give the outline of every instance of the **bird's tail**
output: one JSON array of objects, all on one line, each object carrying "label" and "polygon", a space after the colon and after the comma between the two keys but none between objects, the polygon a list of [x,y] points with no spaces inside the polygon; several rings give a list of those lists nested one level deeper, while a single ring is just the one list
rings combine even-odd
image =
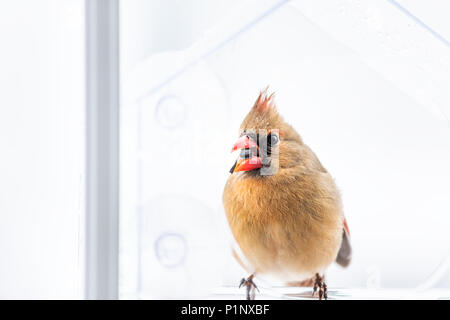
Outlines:
[{"label": "bird's tail", "polygon": [[339,265],[343,267],[347,267],[350,264],[352,255],[352,248],[350,242],[349,236],[345,230],[344,229],[343,235],[342,244],[337,256],[336,261]]}]

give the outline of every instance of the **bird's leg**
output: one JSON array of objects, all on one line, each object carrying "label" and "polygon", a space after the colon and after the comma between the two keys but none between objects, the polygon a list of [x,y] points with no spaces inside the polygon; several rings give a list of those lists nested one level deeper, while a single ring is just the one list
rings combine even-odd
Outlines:
[{"label": "bird's leg", "polygon": [[313,292],[312,296],[313,295],[314,296],[318,288],[320,280],[318,279],[319,275],[317,273],[314,281]]},{"label": "bird's leg", "polygon": [[240,283],[239,288],[240,288],[243,286],[245,286],[247,290],[246,299],[249,300],[254,300],[255,298],[255,289],[259,291],[257,287],[253,282],[254,274],[251,274],[247,279],[243,278]]},{"label": "bird's leg", "polygon": [[320,300],[325,299],[326,301],[328,297],[327,294],[327,286],[324,281],[324,277],[319,275],[320,274],[316,273],[315,278],[313,290],[313,296],[314,296],[318,288],[318,292],[319,298]]}]

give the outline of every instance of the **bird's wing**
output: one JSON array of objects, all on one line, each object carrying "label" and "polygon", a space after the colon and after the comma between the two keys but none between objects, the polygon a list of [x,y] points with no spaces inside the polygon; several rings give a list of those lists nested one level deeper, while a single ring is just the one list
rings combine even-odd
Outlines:
[{"label": "bird's wing", "polygon": [[343,267],[347,267],[350,263],[352,254],[352,248],[350,242],[350,234],[347,222],[345,218],[344,217],[344,221],[343,236],[342,243],[337,256],[336,261],[337,263]]}]

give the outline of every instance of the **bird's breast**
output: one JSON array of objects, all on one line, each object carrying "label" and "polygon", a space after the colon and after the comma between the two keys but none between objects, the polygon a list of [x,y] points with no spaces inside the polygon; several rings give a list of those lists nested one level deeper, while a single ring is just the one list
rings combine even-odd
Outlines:
[{"label": "bird's breast", "polygon": [[334,207],[329,195],[314,194],[314,188],[309,187],[297,179],[284,179],[284,183],[263,178],[246,178],[242,175],[231,175],[224,190],[223,201],[228,221],[235,239],[249,264],[249,272],[268,273],[274,273],[282,275],[287,279],[297,276],[294,280],[299,280],[300,275],[320,272],[327,266],[333,262],[337,254],[342,236],[342,215],[340,211],[339,200]]}]

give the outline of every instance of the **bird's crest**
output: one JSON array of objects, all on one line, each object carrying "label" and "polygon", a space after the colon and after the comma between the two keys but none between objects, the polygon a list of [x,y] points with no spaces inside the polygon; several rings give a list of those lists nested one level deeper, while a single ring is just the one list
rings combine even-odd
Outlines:
[{"label": "bird's crest", "polygon": [[267,112],[271,109],[275,109],[275,92],[271,93],[273,94],[268,95],[268,90],[269,86],[266,87],[266,88],[261,91],[253,107],[256,111],[263,113]]}]

